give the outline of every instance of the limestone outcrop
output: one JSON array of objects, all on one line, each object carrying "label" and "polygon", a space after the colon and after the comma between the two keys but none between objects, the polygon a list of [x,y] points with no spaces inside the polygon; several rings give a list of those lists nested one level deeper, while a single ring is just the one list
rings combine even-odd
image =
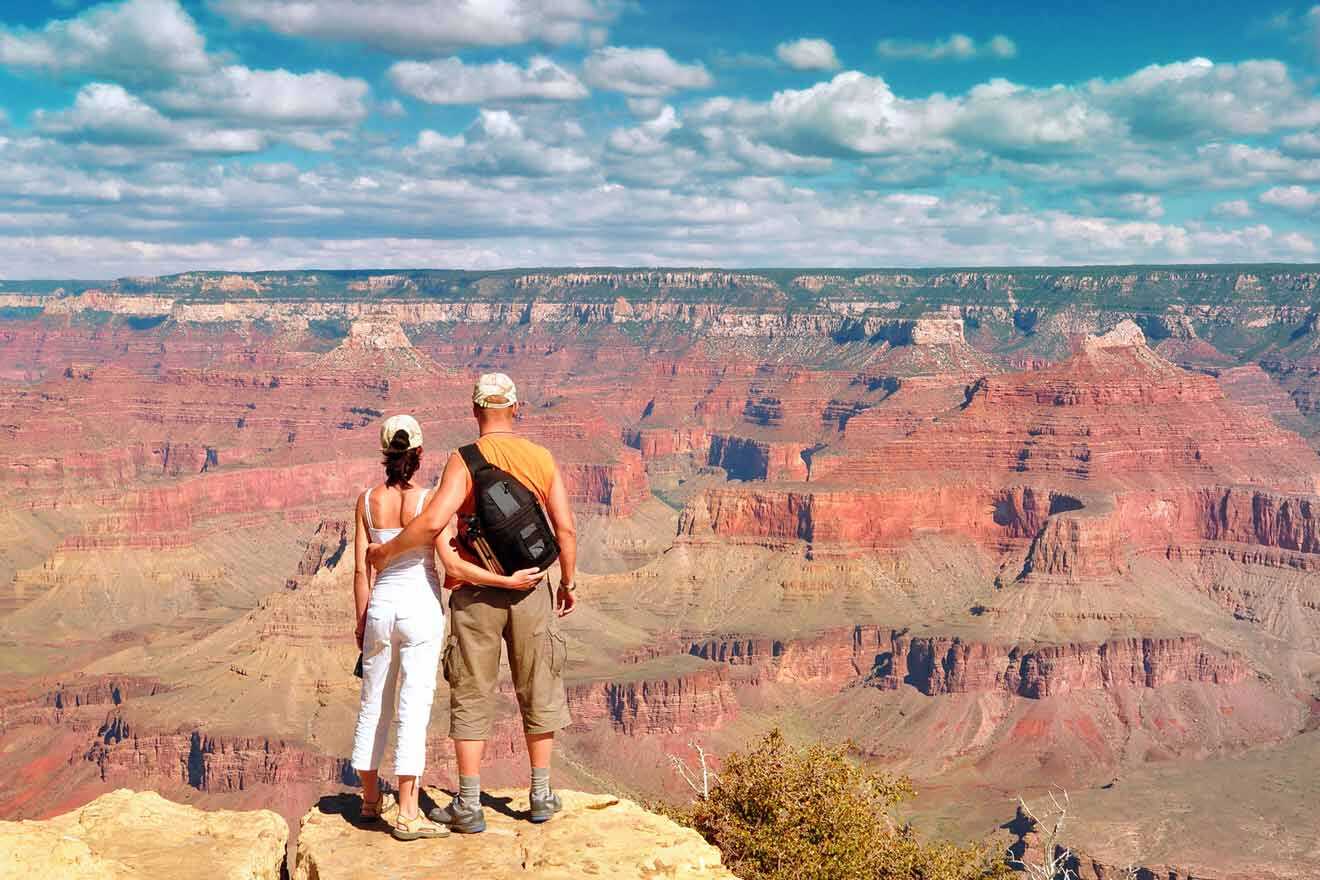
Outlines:
[{"label": "limestone outcrop", "polygon": [[[362,877],[451,876],[474,880],[504,880],[523,876],[540,880],[577,880],[586,876],[623,880],[664,877],[679,880],[734,880],[734,875],[722,866],[719,852],[696,833],[624,799],[563,790],[564,812],[548,823],[535,826],[526,821],[527,799],[524,791],[495,791],[487,793],[487,832],[476,836],[453,835],[445,839],[400,843],[391,838],[384,824],[365,826],[356,823],[360,800],[355,796],[326,796],[301,821],[293,880],[357,880]],[[427,790],[437,802],[448,802],[444,792]]]},{"label": "limestone outcrop", "polygon": [[204,877],[208,880],[280,880],[289,830],[285,820],[271,811],[205,811],[166,800],[154,792],[123,789],[104,795],[77,810],[43,821],[0,822],[0,861],[6,876],[71,880],[105,880]]}]

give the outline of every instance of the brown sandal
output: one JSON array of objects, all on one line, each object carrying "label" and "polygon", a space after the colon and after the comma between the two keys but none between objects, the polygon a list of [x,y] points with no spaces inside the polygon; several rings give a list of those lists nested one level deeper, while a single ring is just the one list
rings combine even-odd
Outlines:
[{"label": "brown sandal", "polygon": [[394,800],[392,796],[382,792],[375,802],[363,800],[360,809],[360,821],[376,821],[381,819],[383,814],[394,806]]},{"label": "brown sandal", "polygon": [[410,818],[399,815],[393,825],[392,834],[397,840],[406,841],[447,837],[450,833],[448,827],[431,821],[419,812],[417,816]]}]

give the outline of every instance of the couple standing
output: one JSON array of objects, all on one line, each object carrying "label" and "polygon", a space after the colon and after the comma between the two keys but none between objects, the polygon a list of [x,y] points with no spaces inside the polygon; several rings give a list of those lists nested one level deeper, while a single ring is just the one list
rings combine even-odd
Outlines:
[{"label": "couple standing", "polygon": [[[358,641],[363,653],[361,706],[351,761],[363,784],[362,819],[378,819],[390,805],[379,787],[378,773],[391,723],[396,727],[395,771],[398,776],[398,812],[392,832],[397,839],[410,840],[486,830],[480,795],[480,765],[492,728],[502,643],[506,644],[531,767],[530,817],[533,822],[547,822],[563,805],[548,784],[555,732],[570,724],[562,676],[567,649],[557,621],[574,609],[575,525],[565,485],[550,452],[514,433],[518,399],[514,382],[502,373],[482,375],[473,389],[472,410],[481,434],[475,445],[486,461],[506,472],[532,492],[548,516],[558,542],[561,582],[554,591],[545,572],[531,567],[510,575],[496,574],[479,564],[458,531],[458,518],[473,515],[475,505],[473,476],[460,453],[451,453],[435,491],[412,484],[422,453],[422,432],[411,415],[392,416],[381,426],[386,482],[364,492],[357,502],[354,589]],[[440,659],[450,688],[450,726],[459,772],[459,791],[450,804],[423,816],[418,807],[419,779],[425,767],[426,733]],[[444,586],[452,591],[447,636],[435,557],[444,568]]]}]

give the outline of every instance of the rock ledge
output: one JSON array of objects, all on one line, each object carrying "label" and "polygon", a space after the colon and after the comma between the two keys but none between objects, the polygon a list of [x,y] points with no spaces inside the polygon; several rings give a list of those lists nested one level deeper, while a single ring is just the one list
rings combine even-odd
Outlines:
[{"label": "rock ledge", "polygon": [[[523,876],[546,880],[590,877],[613,878],[683,878],[687,880],[734,880],[734,875],[721,866],[719,852],[696,833],[622,798],[561,790],[565,811],[547,824],[533,825],[526,821],[527,797],[524,791],[498,791],[486,793],[488,830],[484,834],[402,843],[392,839],[385,824],[357,825],[359,798],[348,795],[324,797],[302,820],[293,880],[356,880],[361,877],[452,876],[472,880],[490,880]],[[443,792],[427,790],[437,803],[448,802]]]},{"label": "rock ledge", "polygon": [[123,789],[104,795],[77,810],[43,821],[0,822],[0,865],[8,865],[3,876],[76,880],[106,880],[204,877],[208,880],[278,880],[282,875],[289,826],[281,816],[269,811],[206,811],[167,800],[154,792]]}]

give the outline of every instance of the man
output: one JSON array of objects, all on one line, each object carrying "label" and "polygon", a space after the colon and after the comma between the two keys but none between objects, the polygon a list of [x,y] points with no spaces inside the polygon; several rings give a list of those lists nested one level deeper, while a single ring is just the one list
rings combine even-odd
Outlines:
[{"label": "man", "polygon": [[[487,461],[514,476],[535,494],[547,513],[559,541],[561,580],[553,594],[545,577],[526,591],[455,584],[450,603],[449,634],[443,656],[444,671],[451,688],[451,727],[459,773],[459,793],[448,806],[434,809],[430,817],[460,833],[479,833],[486,828],[480,800],[480,769],[486,742],[491,733],[502,640],[505,644],[524,728],[531,769],[531,821],[546,822],[563,807],[559,797],[550,787],[549,778],[555,732],[570,724],[562,676],[567,651],[557,620],[574,610],[575,525],[567,491],[552,455],[544,448],[516,435],[517,391],[513,381],[503,373],[483,374],[474,387],[472,403],[480,434],[477,444]],[[368,562],[379,571],[398,553],[432,544],[457,513],[472,514],[475,503],[471,474],[457,451],[448,458],[439,486],[424,509],[395,539],[368,549]]]}]

